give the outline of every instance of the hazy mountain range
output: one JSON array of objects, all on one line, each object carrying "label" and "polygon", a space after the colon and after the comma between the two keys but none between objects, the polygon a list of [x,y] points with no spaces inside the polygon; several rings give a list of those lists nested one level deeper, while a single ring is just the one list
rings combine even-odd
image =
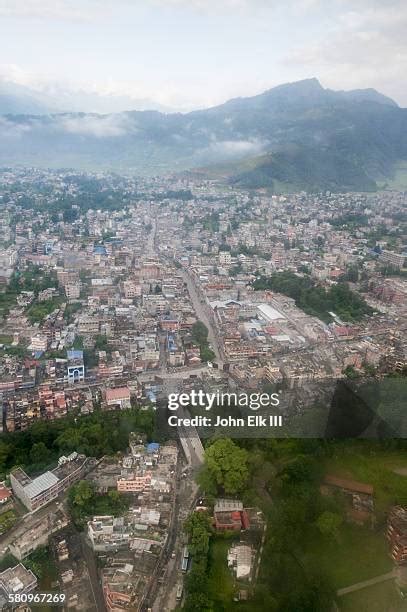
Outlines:
[{"label": "hazy mountain range", "polygon": [[64,87],[54,84],[39,90],[30,88],[4,79],[0,79],[0,115],[11,114],[20,114],[39,115],[53,113],[74,112],[114,113],[132,110],[156,110],[167,113],[175,110],[146,98],[136,98],[124,95],[110,94],[103,94]]},{"label": "hazy mountain range", "polygon": [[305,189],[313,191],[322,189],[341,190],[371,190],[399,175],[407,156],[407,109],[402,109],[391,99],[372,89],[343,92],[324,89],[316,78],[279,86],[254,97],[234,99],[216,107],[184,114],[178,113],[167,114],[153,110],[106,114],[68,112],[58,113],[41,101],[16,94],[15,101],[0,96],[0,111],[9,113],[0,117],[0,164],[4,166],[23,165],[93,169],[112,169],[117,171],[155,174],[200,168],[199,173],[222,177],[238,185],[252,187],[268,187],[277,191]]}]

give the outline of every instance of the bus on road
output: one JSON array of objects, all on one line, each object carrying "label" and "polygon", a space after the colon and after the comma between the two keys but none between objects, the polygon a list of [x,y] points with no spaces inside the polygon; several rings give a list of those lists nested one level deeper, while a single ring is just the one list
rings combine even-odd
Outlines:
[{"label": "bus on road", "polygon": [[189,554],[188,548],[186,545],[183,550],[183,552],[181,562],[181,568],[182,572],[186,572],[188,570],[189,560],[190,555]]}]

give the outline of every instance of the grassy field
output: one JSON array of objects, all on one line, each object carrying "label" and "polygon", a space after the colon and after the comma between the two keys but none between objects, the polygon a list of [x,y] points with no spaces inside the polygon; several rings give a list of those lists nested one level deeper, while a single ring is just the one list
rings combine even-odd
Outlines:
[{"label": "grassy field", "polygon": [[211,542],[209,554],[209,595],[212,600],[222,605],[227,606],[232,602],[235,590],[233,576],[227,565],[227,553],[233,541],[232,539],[219,539],[213,538]]},{"label": "grassy field", "polygon": [[402,600],[396,588],[393,579],[392,580],[349,594],[338,599],[338,604],[340,612],[405,612],[407,608],[407,602]]},{"label": "grassy field", "polygon": [[[390,507],[396,503],[407,504],[407,456],[404,451],[382,450],[376,451],[374,447],[365,441],[356,441],[352,444],[348,441],[342,445],[337,444],[334,456],[327,461],[324,471],[345,478],[351,478],[374,486],[375,511],[377,522],[377,528],[374,532],[369,528],[345,523],[341,526],[339,542],[325,537],[316,538],[308,544],[304,562],[306,566],[317,568],[321,566],[330,578],[335,589],[349,586],[357,582],[369,579],[387,572],[393,568],[388,552],[388,546],[384,533],[386,517]],[[395,470],[406,471],[406,475],[396,474]],[[383,585],[383,590],[390,588]],[[347,600],[352,601],[350,595]]]},{"label": "grassy field", "polygon": [[14,510],[11,509],[1,514],[0,515],[0,535],[2,534],[11,528],[16,523],[17,519],[16,512],[15,514]]},{"label": "grassy field", "polygon": [[0,344],[11,344],[13,337],[9,335],[1,334],[0,335]]},{"label": "grassy field", "polygon": [[346,587],[391,571],[393,566],[389,556],[387,542],[382,532],[377,532],[365,527],[344,523],[341,527],[338,541],[324,537],[314,538],[308,545],[303,560],[305,566],[316,571],[321,568],[328,576],[335,589]]},{"label": "grassy field", "polygon": [[356,442],[351,446],[348,441],[342,452],[339,446],[335,457],[327,463],[326,471],[342,477],[349,477],[373,485],[377,520],[380,524],[384,521],[390,507],[396,503],[407,505],[407,475],[396,474],[394,470],[407,467],[407,454],[403,451],[382,451],[376,452],[365,444]]}]

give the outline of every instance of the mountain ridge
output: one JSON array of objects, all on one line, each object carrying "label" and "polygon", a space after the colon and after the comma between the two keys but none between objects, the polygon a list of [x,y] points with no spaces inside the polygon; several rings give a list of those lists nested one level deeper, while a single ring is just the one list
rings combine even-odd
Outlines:
[{"label": "mountain ridge", "polygon": [[157,111],[130,111],[116,114],[60,113],[44,115],[7,115],[0,118],[0,165],[35,165],[50,167],[70,167],[88,170],[96,169],[122,171],[140,174],[157,174],[183,171],[273,154],[272,163],[254,164],[255,174],[228,178],[243,186],[259,187],[285,183],[307,190],[330,189],[374,190],[377,182],[391,178],[396,163],[407,158],[407,109],[400,108],[394,101],[371,89],[336,92],[323,88],[317,79],[306,79],[302,81],[282,85],[252,97],[233,99],[212,108],[182,113],[163,114]]},{"label": "mountain ridge", "polygon": [[124,95],[114,94],[102,94],[94,92],[89,92],[82,89],[74,90],[57,86],[53,86],[40,91],[0,78],[0,115],[9,115],[31,114],[35,115],[74,112],[84,112],[102,114],[119,113],[134,110],[145,110],[150,108],[164,113],[176,112],[171,108],[147,98],[136,98]]}]

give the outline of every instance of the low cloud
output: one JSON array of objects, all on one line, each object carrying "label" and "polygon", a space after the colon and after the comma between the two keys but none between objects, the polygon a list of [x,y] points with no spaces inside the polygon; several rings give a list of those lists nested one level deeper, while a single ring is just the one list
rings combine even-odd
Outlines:
[{"label": "low cloud", "polygon": [[228,157],[236,157],[254,155],[259,153],[266,148],[266,144],[264,141],[256,140],[238,140],[234,141],[230,140],[225,140],[221,141],[214,141],[207,150],[216,155]]},{"label": "low cloud", "polygon": [[9,121],[6,117],[0,117],[0,139],[14,139],[22,137],[25,134],[31,131],[34,126],[32,121],[21,123],[14,121]]},{"label": "low cloud", "polygon": [[136,130],[134,124],[130,122],[127,116],[123,114],[117,114],[113,115],[92,115],[64,116],[60,119],[59,128],[69,133],[86,136],[92,136],[98,138],[111,138],[123,136],[131,131],[133,134]]}]

